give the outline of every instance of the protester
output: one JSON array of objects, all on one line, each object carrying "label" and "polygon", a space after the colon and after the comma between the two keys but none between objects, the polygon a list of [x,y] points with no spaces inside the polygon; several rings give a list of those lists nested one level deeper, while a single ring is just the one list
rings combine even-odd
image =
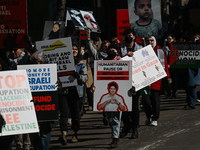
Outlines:
[{"label": "protester", "polygon": [[83,54],[83,60],[85,64],[87,69],[87,73],[89,78],[84,87],[86,88],[87,97],[89,106],[89,110],[92,111],[93,109],[93,92],[92,94],[91,89],[93,86],[93,73],[91,67],[91,65],[90,64],[95,62],[92,61],[91,63],[91,57],[92,59],[90,52],[87,50],[85,50]]},{"label": "protester", "polygon": [[86,43],[88,47],[88,50],[91,51],[93,56],[95,60],[100,60],[98,59],[102,60],[104,59],[108,56],[107,53],[108,47],[110,44],[110,42],[106,40],[102,42],[101,47],[99,52],[96,51],[96,50],[92,45],[90,37],[90,33],[88,33],[92,31],[88,30],[87,33],[87,39]]},{"label": "protester", "polygon": [[[198,68],[187,68],[187,71],[185,75],[186,79],[186,85],[185,90],[187,95],[186,99],[186,103],[188,103],[183,107],[186,109],[195,109],[197,97],[198,96],[198,92],[196,90],[196,86],[199,85],[200,85],[200,69]],[[194,42],[199,42],[199,35],[197,34],[195,34],[194,38]]]},{"label": "protester", "polygon": [[[87,37],[87,39],[86,43],[88,47],[88,50],[91,52],[94,59],[95,60],[103,60],[107,58],[108,56],[107,52],[108,48],[108,47],[110,44],[110,42],[106,40],[103,41],[101,45],[100,51],[99,52],[97,51],[96,50],[92,45],[90,35],[91,35],[90,32],[92,31],[88,30],[86,35]],[[103,112],[103,121],[104,125],[108,125],[108,122],[106,114]]]},{"label": "protester", "polygon": [[72,142],[78,142],[77,133],[79,131],[80,127],[80,100],[83,96],[83,84],[87,82],[88,78],[87,71],[86,67],[83,61],[81,60],[82,58],[80,50],[77,44],[73,43],[72,45],[73,51],[74,60],[75,64],[75,70],[73,74],[73,77],[77,79],[78,85],[76,86],[65,88],[61,88],[59,92],[59,100],[60,120],[60,130],[62,135],[59,137],[59,141],[62,145],[66,145],[67,143],[67,137],[68,127],[67,123],[68,119],[68,109],[70,110],[72,122],[72,126],[71,127],[73,131]]},{"label": "protester", "polygon": [[[168,78],[163,79],[165,80],[166,92],[166,97],[165,97],[166,99],[171,98],[176,98],[176,97],[178,93],[178,69],[176,68],[170,68],[170,65],[169,68],[170,78],[166,79]],[[168,64],[169,64],[170,53],[170,49],[171,43],[175,42],[176,41],[174,36],[173,35],[169,35],[168,37],[167,35],[167,40],[164,45],[163,48],[162,48],[165,53]]]},{"label": "protester", "polygon": [[[0,149],[3,150],[12,150],[12,146],[14,138],[15,135],[11,135],[7,136],[0,136]],[[6,63],[0,58],[0,71],[4,71],[8,70],[8,67]],[[2,126],[3,128],[3,123]]]},{"label": "protester", "polygon": [[[39,128],[40,132],[38,133],[31,133],[30,136],[31,142],[35,150],[49,150],[49,147],[51,135],[51,131],[53,122],[38,122],[39,126]],[[46,60],[43,52],[36,51],[36,52],[31,55],[30,59],[30,63],[33,64],[44,64],[48,62]]]},{"label": "protester", "polygon": [[[137,128],[138,130],[139,124],[139,92],[137,92],[132,95],[132,112],[123,112],[122,119],[124,125],[121,134],[120,132],[120,137],[122,138],[126,136],[131,129],[132,127],[132,133],[131,138],[134,139],[138,138],[139,134]],[[126,56],[127,55],[131,57],[134,55],[134,52],[142,48],[142,46],[138,45],[135,41],[135,33],[133,29],[129,27],[128,27],[124,30],[123,35],[123,36],[125,40],[125,44],[121,46],[121,52],[122,56]]]},{"label": "protester", "polygon": [[[122,112],[120,111],[116,112],[108,112],[106,113],[109,123],[110,126],[112,131],[112,141],[110,147],[113,148],[117,147],[118,146],[119,138],[120,123],[121,119]],[[121,60],[121,58],[122,57],[118,56],[118,49],[119,49],[117,45],[115,44],[110,44],[108,48],[107,55],[107,57],[104,57],[103,60]],[[102,59],[102,57],[99,57],[99,56],[96,50],[94,49],[89,49],[93,55],[96,61],[97,60]],[[87,42],[89,45],[90,41],[90,30],[88,30],[87,35]]]},{"label": "protester", "polygon": [[[7,57],[8,57],[9,64],[8,69],[11,70],[15,70],[17,69],[17,65],[22,65],[31,63],[30,62],[30,56],[27,54],[25,52],[23,48],[17,48],[17,45],[13,44],[14,47],[11,49],[10,49]],[[23,148],[28,150],[30,149],[31,143],[30,139],[29,134],[19,134],[21,135],[16,135],[15,137],[16,149],[21,149]]]},{"label": "protester", "polygon": [[[147,119],[146,118],[145,124],[148,125],[156,126],[158,125],[157,120],[159,119],[160,113],[160,98],[161,84],[161,80],[158,80],[150,85],[150,95],[143,95],[142,100],[142,102]],[[167,74],[167,78],[171,77],[170,76],[169,74],[167,61],[164,53],[160,46],[157,45],[156,40],[154,36],[150,36],[152,37],[147,38],[147,44],[150,44],[154,50],[154,51],[158,57],[159,61],[160,59],[161,64],[165,70],[166,74]]]}]

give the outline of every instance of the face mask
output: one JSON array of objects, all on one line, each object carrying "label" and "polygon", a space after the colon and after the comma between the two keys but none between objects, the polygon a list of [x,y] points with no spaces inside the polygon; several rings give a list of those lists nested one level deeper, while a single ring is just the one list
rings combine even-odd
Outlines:
[{"label": "face mask", "polygon": [[108,58],[112,59],[116,57],[116,53],[112,50],[108,52]]},{"label": "face mask", "polygon": [[133,38],[129,36],[126,36],[125,38],[125,42],[128,44],[130,44],[133,40]]}]

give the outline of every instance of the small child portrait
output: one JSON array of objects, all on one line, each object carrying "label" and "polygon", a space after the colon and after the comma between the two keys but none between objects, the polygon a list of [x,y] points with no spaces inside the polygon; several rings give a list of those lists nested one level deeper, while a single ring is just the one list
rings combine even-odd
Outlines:
[{"label": "small child portrait", "polygon": [[43,40],[48,40],[60,38],[63,38],[65,33],[65,22],[63,21],[45,21],[44,29],[43,34]]},{"label": "small child portrait", "polygon": [[89,14],[85,14],[84,17],[85,22],[87,26],[87,27],[91,29],[91,28],[98,29],[97,23],[93,20]]},{"label": "small child portrait", "polygon": [[[133,14],[133,11],[132,11],[134,8],[134,14],[138,17],[134,17],[134,18],[138,18],[139,17],[139,19],[138,19],[133,22],[131,22],[131,19],[130,20],[131,25],[130,26],[134,28],[134,30],[136,33],[136,38],[143,38],[151,36],[156,36],[154,37],[159,38],[160,35],[161,37],[162,31],[162,27],[160,23],[157,19],[153,19],[152,2],[152,0],[135,0],[134,3],[129,1],[131,1],[132,0],[129,0],[128,6],[129,4],[129,9],[132,9],[130,10],[129,11],[129,16],[132,18],[131,14]],[[160,9],[160,6],[158,5],[157,4],[158,8],[156,9]],[[158,2],[158,4],[160,4],[158,0],[153,0]],[[156,13],[157,17],[159,15],[161,15]],[[154,3],[155,5],[155,2]]]},{"label": "small child portrait", "polygon": [[57,22],[56,21],[53,25],[53,28],[48,37],[50,38],[48,39],[55,39],[61,37],[59,36],[60,32],[59,34],[60,30],[60,24]]}]

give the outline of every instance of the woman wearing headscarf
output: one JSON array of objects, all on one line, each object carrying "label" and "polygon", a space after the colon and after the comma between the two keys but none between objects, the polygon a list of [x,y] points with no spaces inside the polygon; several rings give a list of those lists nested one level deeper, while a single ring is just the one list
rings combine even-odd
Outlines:
[{"label": "woman wearing headscarf", "polygon": [[[146,118],[145,124],[148,125],[152,124],[150,125],[156,126],[158,125],[157,120],[159,119],[160,113],[160,99],[161,83],[161,79],[155,82],[150,85],[150,95],[143,95],[142,100],[142,102],[147,119]],[[159,61],[160,59],[161,64],[165,70],[166,74],[167,74],[167,78],[171,77],[170,76],[169,74],[167,61],[164,53],[162,49],[158,44],[157,46],[156,40],[154,36],[150,36],[152,37],[147,38],[147,44],[150,44],[154,50],[154,51],[158,57]]]}]

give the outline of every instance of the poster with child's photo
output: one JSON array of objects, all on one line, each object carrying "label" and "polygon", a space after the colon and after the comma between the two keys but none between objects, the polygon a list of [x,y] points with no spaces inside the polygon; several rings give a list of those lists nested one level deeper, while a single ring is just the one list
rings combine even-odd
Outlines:
[{"label": "poster with child's photo", "polygon": [[84,11],[80,10],[80,11],[85,22],[87,27],[93,32],[97,32],[100,33],[101,32],[99,27],[92,13],[88,12],[89,11]]},{"label": "poster with child's photo", "polygon": [[134,27],[134,31],[136,32],[136,38],[140,38],[154,36],[157,38],[161,38],[162,33],[161,16],[161,5],[160,0],[128,0],[129,17],[130,21],[130,26],[133,27]]},{"label": "poster with child's photo", "polygon": [[65,33],[65,22],[59,21],[45,21],[43,36],[44,41],[45,40],[49,40],[54,39],[63,38]]}]

